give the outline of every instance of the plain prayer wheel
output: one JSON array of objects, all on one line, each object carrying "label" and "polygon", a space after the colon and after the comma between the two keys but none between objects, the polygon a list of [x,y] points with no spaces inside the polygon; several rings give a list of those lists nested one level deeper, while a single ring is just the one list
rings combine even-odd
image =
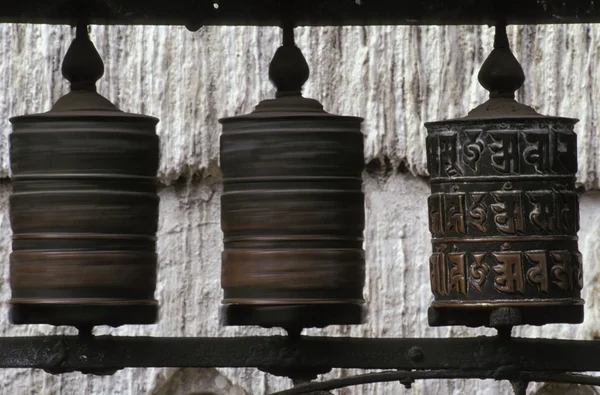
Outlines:
[{"label": "plain prayer wheel", "polygon": [[295,329],[341,324],[360,324],[363,320],[365,261],[363,246],[364,214],[364,195],[362,191],[362,173],[364,164],[362,118],[332,115],[325,112],[321,104],[315,100],[302,97],[300,91],[309,74],[308,66],[300,51],[293,43],[292,32],[284,31],[284,45],[277,50],[268,74],[278,90],[276,99],[262,101],[252,113],[221,120],[223,127],[220,143],[220,158],[224,187],[221,203],[224,250],[222,254],[223,320],[224,325],[248,325],[273,326]]},{"label": "plain prayer wheel", "polygon": [[10,258],[11,318],[15,324],[47,324],[86,327],[97,325],[150,324],[157,319],[158,304],[154,297],[157,261],[155,250],[159,199],[157,194],[158,140],[155,130],[158,120],[152,117],[122,112],[96,92],[95,82],[103,75],[104,65],[88,36],[86,26],[79,26],[75,38],[64,59],[62,71],[71,84],[71,91],[57,101],[49,112],[12,118],[13,131],[10,137],[11,168],[13,175],[13,190],[10,199],[10,219],[13,232],[12,251]]}]

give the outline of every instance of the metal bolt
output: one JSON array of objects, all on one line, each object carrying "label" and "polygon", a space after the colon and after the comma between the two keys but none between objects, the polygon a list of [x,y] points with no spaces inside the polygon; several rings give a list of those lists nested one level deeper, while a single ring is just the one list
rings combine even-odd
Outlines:
[{"label": "metal bolt", "polygon": [[420,348],[415,346],[411,348],[408,352],[408,358],[413,362],[417,363],[423,361],[424,357],[424,353],[423,352]]},{"label": "metal bolt", "polygon": [[520,325],[522,324],[522,316],[520,310],[516,308],[512,307],[500,307],[490,312],[489,318],[489,322],[490,326],[495,327],[500,327]]},{"label": "metal bolt", "polygon": [[67,352],[66,347],[63,341],[58,342],[48,350],[49,352],[48,356],[46,357],[44,371],[50,374],[57,374],[66,372],[61,367],[67,356]]},{"label": "metal bolt", "polygon": [[51,368],[55,368],[59,366],[63,363],[66,358],[66,349],[65,345],[63,341],[58,341],[50,350],[50,352],[46,360],[46,365]]}]

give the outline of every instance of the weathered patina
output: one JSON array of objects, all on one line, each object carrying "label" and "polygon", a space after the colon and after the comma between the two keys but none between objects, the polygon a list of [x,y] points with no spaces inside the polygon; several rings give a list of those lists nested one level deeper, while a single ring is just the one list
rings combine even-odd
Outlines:
[{"label": "weathered patina", "polygon": [[103,75],[103,64],[87,33],[87,26],[77,28],[77,35],[65,57],[62,74],[71,82],[71,92],[59,99],[49,112],[12,118],[13,132],[10,136],[10,145],[13,191],[10,200],[10,217],[13,234],[12,254],[10,258],[11,320],[18,324],[40,323],[86,327],[97,325],[148,324],[155,322],[158,308],[154,296],[157,260],[155,250],[158,215],[158,200],[155,177],[158,165],[158,138],[155,132],[156,118],[122,112],[96,92],[95,82]]},{"label": "weathered patina", "polygon": [[222,285],[224,289],[224,323],[230,325],[280,326],[292,330],[315,326],[320,327],[332,324],[357,324],[363,322],[363,287],[365,279],[365,259],[363,247],[364,213],[364,195],[362,191],[363,149],[362,118],[328,115],[318,101],[301,97],[301,89],[309,74],[308,65],[293,41],[293,29],[284,30],[284,43],[276,52],[269,69],[270,79],[278,89],[276,99],[262,101],[251,114],[221,120],[223,127],[220,158],[224,184],[221,225],[224,233],[224,251],[222,255]]},{"label": "weathered patina", "polygon": [[524,82],[523,70],[509,48],[504,25],[497,25],[493,51],[483,65],[479,75],[480,82],[490,93],[490,100],[476,108],[463,118],[427,124],[427,155],[432,193],[428,200],[429,221],[433,250],[430,260],[431,286],[435,299],[429,312],[430,325],[505,326],[526,324],[539,325],[549,323],[579,323],[583,321],[583,300],[579,297],[583,284],[581,255],[578,249],[579,212],[578,197],[575,191],[575,174],[577,170],[575,119],[544,116],[514,100],[514,93]]}]

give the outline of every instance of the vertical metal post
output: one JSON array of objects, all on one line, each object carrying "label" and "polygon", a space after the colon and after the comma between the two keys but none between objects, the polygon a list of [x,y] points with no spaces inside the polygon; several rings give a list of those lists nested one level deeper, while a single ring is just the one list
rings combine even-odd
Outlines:
[{"label": "vertical metal post", "polygon": [[511,382],[513,389],[515,395],[526,395],[529,382],[525,381],[511,381]]}]

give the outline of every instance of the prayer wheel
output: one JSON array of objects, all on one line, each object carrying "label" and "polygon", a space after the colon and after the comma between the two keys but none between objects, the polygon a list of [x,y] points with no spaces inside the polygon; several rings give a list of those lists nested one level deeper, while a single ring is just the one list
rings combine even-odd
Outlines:
[{"label": "prayer wheel", "polygon": [[157,261],[155,250],[159,200],[156,185],[156,175],[158,164],[158,139],[155,130],[158,120],[152,117],[122,112],[96,92],[96,82],[104,73],[104,65],[88,36],[87,26],[78,26],[76,36],[65,57],[62,67],[63,76],[71,82],[71,92],[59,99],[48,113],[12,117],[13,131],[10,137],[11,166],[13,175],[13,190],[10,200],[10,219],[13,232],[12,251],[10,258],[11,320],[16,324],[38,324],[69,325],[88,328],[96,325],[151,324],[157,319],[158,304],[154,297]]},{"label": "prayer wheel", "polygon": [[428,201],[429,221],[433,250],[429,264],[434,301],[429,311],[429,325],[456,325],[497,327],[519,325],[541,325],[551,323],[579,323],[583,321],[582,278],[582,262],[578,247],[579,214],[578,197],[575,191],[575,174],[577,170],[575,119],[545,116],[514,100],[514,92],[522,86],[525,78],[521,67],[509,48],[505,26],[497,26],[494,49],[479,72],[479,81],[490,93],[490,100],[475,109],[463,118],[427,124],[427,155],[432,193]]},{"label": "prayer wheel", "polygon": [[362,190],[362,173],[364,165],[362,118],[331,115],[315,100],[302,97],[300,92],[309,75],[308,64],[293,41],[293,29],[284,28],[284,45],[277,50],[269,69],[269,75],[277,90],[276,99],[262,101],[251,114],[222,119],[223,128],[220,143],[220,157],[224,188],[221,202],[224,249],[222,256],[222,285],[224,292],[222,318],[224,325],[256,325],[297,330],[307,327],[321,327],[338,324],[359,324],[363,320],[365,261],[363,246],[364,214],[364,196]]}]

